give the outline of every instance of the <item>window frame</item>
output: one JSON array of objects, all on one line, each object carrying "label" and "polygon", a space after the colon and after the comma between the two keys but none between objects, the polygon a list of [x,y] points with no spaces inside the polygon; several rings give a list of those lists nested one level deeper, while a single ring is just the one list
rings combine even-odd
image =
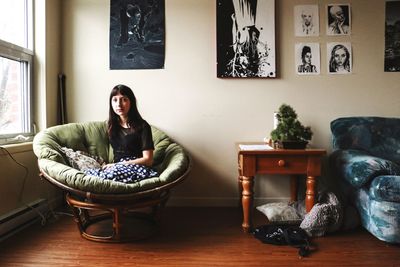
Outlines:
[{"label": "window frame", "polygon": [[34,58],[33,41],[33,0],[24,0],[25,24],[25,45],[27,48],[0,39],[0,57],[16,61],[20,63],[21,79],[21,85],[22,89],[21,96],[21,102],[22,106],[21,111],[24,115],[21,122],[23,132],[20,132],[8,134],[0,134],[0,145],[7,144],[11,144],[24,142],[32,140],[35,133],[33,114],[33,62]]}]

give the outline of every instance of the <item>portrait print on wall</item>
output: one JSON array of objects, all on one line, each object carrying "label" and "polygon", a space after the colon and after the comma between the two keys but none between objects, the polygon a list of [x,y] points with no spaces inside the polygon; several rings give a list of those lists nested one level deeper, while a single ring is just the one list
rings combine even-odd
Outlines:
[{"label": "portrait print on wall", "polygon": [[295,53],[296,73],[300,75],[320,75],[320,52],[319,43],[297,43],[295,46]]},{"label": "portrait print on wall", "polygon": [[386,12],[385,35],[385,51],[384,68],[385,72],[400,72],[400,1],[386,1]]},{"label": "portrait print on wall", "polygon": [[295,5],[294,10],[295,36],[301,36],[299,37],[310,36],[319,36],[319,16],[318,5]]},{"label": "portrait print on wall", "polygon": [[165,5],[164,0],[110,0],[110,26],[109,45],[110,69],[160,69],[164,67],[165,49]]},{"label": "portrait print on wall", "polygon": [[253,78],[262,77],[276,77],[275,52],[275,5],[274,0],[217,0],[217,77]]},{"label": "portrait print on wall", "polygon": [[351,43],[327,43],[327,50],[328,74],[352,74],[352,56]]},{"label": "portrait print on wall", "polygon": [[350,35],[351,33],[351,16],[350,5],[348,4],[331,4],[327,5],[327,35]]}]

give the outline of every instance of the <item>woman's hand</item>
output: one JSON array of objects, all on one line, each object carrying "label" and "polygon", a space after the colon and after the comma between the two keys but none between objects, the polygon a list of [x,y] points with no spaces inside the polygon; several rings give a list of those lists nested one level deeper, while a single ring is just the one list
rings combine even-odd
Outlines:
[{"label": "woman's hand", "polygon": [[144,155],[140,158],[134,159],[135,160],[130,160],[122,162],[122,163],[129,164],[138,164],[143,165],[149,167],[151,167],[153,163],[153,150],[145,150],[141,153]]},{"label": "woman's hand", "polygon": [[114,164],[115,163],[111,163],[107,164],[104,164],[102,167],[103,170],[105,170],[113,166]]}]

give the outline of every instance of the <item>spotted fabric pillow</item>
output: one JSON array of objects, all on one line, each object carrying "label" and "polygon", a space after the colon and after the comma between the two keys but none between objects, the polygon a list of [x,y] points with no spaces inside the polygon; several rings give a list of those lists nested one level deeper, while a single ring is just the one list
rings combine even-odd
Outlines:
[{"label": "spotted fabric pillow", "polygon": [[85,152],[81,151],[74,151],[73,149],[65,147],[62,147],[61,149],[67,157],[70,164],[73,168],[83,171],[85,171],[89,169],[100,169],[104,162],[105,161],[100,158],[92,156]]}]

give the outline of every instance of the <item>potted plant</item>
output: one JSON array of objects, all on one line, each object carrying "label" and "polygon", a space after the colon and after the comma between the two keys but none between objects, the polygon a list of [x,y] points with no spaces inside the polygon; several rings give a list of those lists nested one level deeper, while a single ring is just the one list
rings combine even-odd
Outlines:
[{"label": "potted plant", "polygon": [[276,116],[278,123],[276,129],[272,130],[270,134],[273,142],[278,144],[279,148],[296,149],[304,149],[308,143],[311,139],[313,134],[310,127],[303,126],[301,122],[297,118],[297,114],[294,109],[290,106],[286,104],[282,104]]}]

